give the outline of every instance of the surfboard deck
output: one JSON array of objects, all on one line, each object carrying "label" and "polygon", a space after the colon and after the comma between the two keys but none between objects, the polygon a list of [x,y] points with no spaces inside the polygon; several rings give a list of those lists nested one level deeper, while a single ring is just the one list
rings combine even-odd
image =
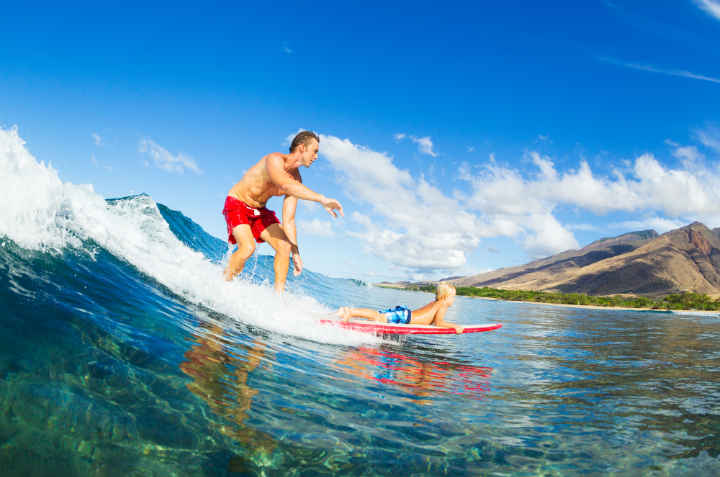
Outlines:
[{"label": "surfboard deck", "polygon": [[[457,334],[453,328],[443,328],[430,325],[406,324],[395,324],[381,323],[364,320],[351,320],[347,322],[337,320],[323,319],[319,323],[337,326],[343,328],[357,331],[384,334]],[[491,331],[501,328],[503,325],[499,323],[489,323],[491,324],[471,325],[458,324],[465,327],[462,334]]]}]

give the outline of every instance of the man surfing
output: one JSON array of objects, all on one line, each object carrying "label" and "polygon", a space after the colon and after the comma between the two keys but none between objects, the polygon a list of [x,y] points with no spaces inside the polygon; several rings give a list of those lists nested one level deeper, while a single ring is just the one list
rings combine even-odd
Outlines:
[{"label": "man surfing", "polygon": [[[232,254],[224,274],[225,280],[229,281],[243,270],[246,260],[254,253],[257,243],[267,242],[275,251],[274,265],[275,279],[274,289],[278,292],[283,292],[286,281],[291,253],[294,266],[294,274],[299,275],[302,270],[302,262],[297,242],[295,215],[298,199],[308,200],[320,203],[333,217],[337,217],[337,213],[344,216],[341,204],[335,199],[328,198],[311,190],[302,184],[302,179],[299,170],[300,166],[308,167],[317,159],[320,137],[311,131],[302,131],[296,135],[291,144],[289,154],[273,153],[265,156],[247,171],[240,181],[233,186],[228,193],[223,211],[227,223],[228,241],[233,244],[237,244],[237,250]],[[269,210],[265,206],[270,197],[284,195],[282,214],[282,226],[273,211]]]}]

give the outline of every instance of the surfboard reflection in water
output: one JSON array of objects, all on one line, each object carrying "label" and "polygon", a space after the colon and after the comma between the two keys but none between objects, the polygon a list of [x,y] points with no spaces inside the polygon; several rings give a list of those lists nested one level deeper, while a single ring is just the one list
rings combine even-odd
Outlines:
[{"label": "surfboard reflection in water", "polygon": [[344,354],[335,364],[340,369],[349,374],[406,390],[408,398],[420,404],[430,404],[429,400],[423,399],[438,393],[451,393],[479,399],[483,399],[490,388],[490,380],[493,369],[489,367],[443,361],[434,361],[423,358],[410,356],[383,346],[378,348],[364,346]]}]

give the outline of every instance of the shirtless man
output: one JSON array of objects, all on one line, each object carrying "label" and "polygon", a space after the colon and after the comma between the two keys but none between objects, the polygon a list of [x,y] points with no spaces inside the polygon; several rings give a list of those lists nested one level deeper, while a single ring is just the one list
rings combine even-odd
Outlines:
[{"label": "shirtless man", "polygon": [[[319,147],[319,138],[314,132],[304,131],[297,134],[290,145],[290,154],[272,153],[267,155],[247,171],[240,181],[232,187],[228,193],[223,211],[227,223],[228,241],[233,244],[237,244],[237,249],[232,255],[223,275],[228,282],[243,270],[246,261],[255,251],[256,243],[267,242],[276,252],[274,261],[275,283],[274,287],[277,292],[282,292],[286,281],[291,253],[295,269],[294,274],[299,275],[303,269],[297,242],[295,215],[298,199],[308,200],[320,203],[332,216],[343,215],[343,209],[338,201],[314,192],[302,184],[302,179],[298,170],[300,166],[309,167],[317,158]],[[270,197],[284,195],[281,226],[274,212],[264,207]]]}]

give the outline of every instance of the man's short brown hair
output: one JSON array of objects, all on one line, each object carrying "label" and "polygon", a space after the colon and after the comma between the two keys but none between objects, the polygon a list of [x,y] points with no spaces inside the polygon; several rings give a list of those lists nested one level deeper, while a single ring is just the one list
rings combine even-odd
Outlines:
[{"label": "man's short brown hair", "polygon": [[311,131],[302,131],[295,136],[291,144],[290,149],[291,154],[301,143],[306,145],[310,143],[314,138],[319,144],[320,140],[318,135]]}]

